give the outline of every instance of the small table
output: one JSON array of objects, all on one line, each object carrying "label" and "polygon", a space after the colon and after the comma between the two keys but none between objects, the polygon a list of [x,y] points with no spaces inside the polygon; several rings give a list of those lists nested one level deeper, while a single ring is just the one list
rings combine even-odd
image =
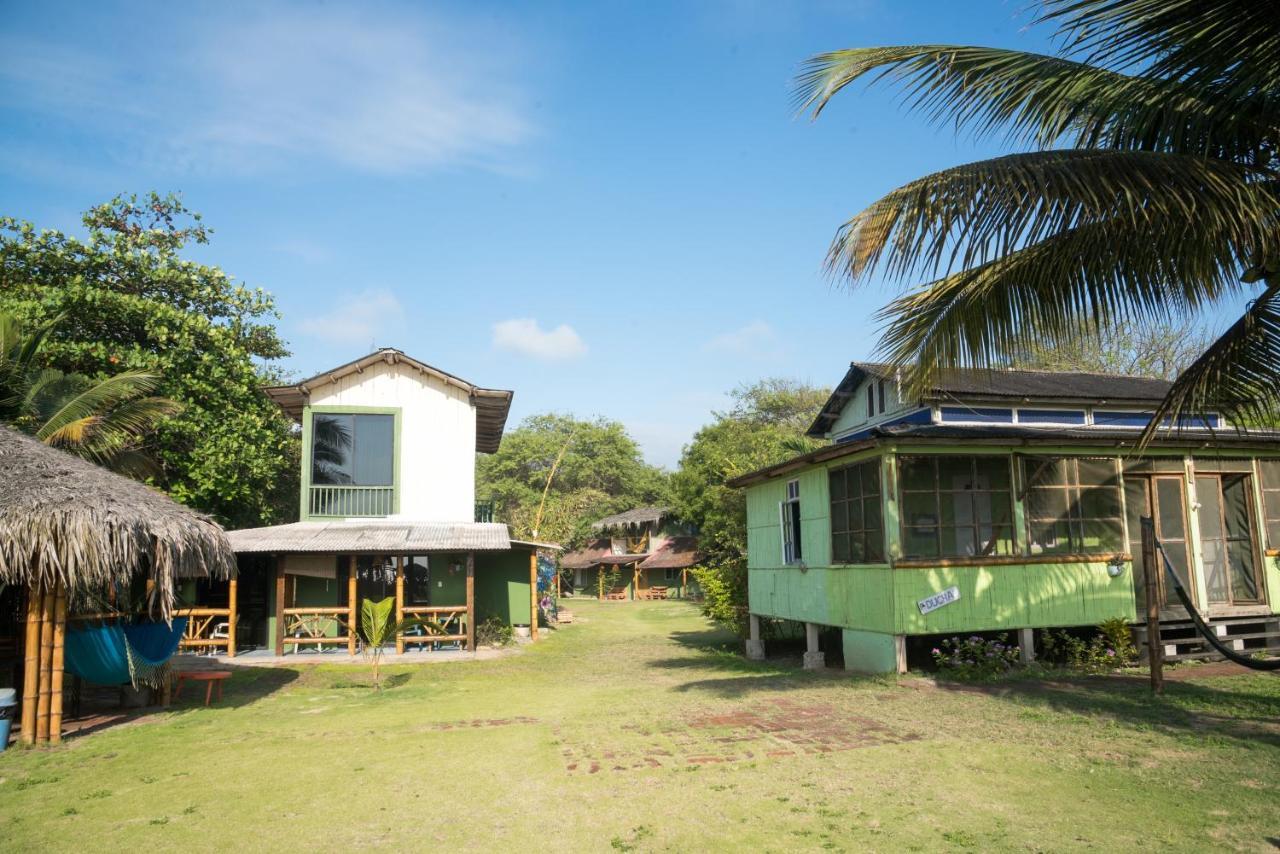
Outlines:
[{"label": "small table", "polygon": [[212,696],[213,689],[216,683],[218,699],[222,700],[222,688],[223,682],[231,677],[232,672],[223,670],[196,670],[192,671],[177,671],[176,676],[176,684],[174,699],[180,698],[183,685],[186,680],[207,682],[206,689],[205,706],[209,706]]}]

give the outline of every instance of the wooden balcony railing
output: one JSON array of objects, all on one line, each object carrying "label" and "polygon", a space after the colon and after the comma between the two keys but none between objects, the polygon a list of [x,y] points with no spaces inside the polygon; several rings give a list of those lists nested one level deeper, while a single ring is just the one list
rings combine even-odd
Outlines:
[{"label": "wooden balcony railing", "polygon": [[494,521],[494,500],[477,500],[474,502],[475,508],[474,521],[478,523],[490,523]]},{"label": "wooden balcony railing", "polygon": [[391,515],[394,511],[394,486],[311,485],[308,506],[308,515],[314,517],[379,517]]}]

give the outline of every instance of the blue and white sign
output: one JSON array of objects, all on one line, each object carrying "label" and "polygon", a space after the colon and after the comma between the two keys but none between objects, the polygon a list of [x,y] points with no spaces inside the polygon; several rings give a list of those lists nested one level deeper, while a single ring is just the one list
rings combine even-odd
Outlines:
[{"label": "blue and white sign", "polygon": [[918,607],[921,614],[924,615],[957,601],[962,597],[957,586],[953,586],[938,593],[918,601]]}]

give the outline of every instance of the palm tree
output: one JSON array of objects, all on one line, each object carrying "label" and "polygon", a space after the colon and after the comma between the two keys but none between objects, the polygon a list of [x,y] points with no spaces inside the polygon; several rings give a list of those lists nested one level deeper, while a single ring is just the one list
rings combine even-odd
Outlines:
[{"label": "palm tree", "polygon": [[859,78],[900,86],[908,104],[931,119],[984,135],[997,133],[1032,150],[946,169],[897,188],[842,225],[826,259],[830,272],[853,286],[880,270],[891,280],[928,283],[903,292],[881,311],[883,356],[903,369],[908,391],[922,391],[937,371],[952,366],[996,367],[1037,346],[1073,346],[1129,324],[1180,322],[1227,302],[1251,296],[1244,314],[1178,376],[1147,434],[1167,415],[1217,409],[1241,425],[1280,411],[1280,202],[1280,18],[1272,4],[1250,0],[1044,0],[1036,24],[1055,26],[1057,50],[1051,55],[973,46],[933,45],[862,48],[825,53],[809,60],[797,83],[798,108],[817,117],[835,94]]},{"label": "palm tree", "polygon": [[100,380],[39,365],[39,349],[61,317],[28,333],[14,317],[0,313],[0,421],[27,432],[46,444],[62,448],[118,472],[140,478],[159,474],[159,466],[141,447],[142,441],[163,419],[181,410],[180,405],[169,399],[150,395],[160,383],[156,374],[131,370]]}]

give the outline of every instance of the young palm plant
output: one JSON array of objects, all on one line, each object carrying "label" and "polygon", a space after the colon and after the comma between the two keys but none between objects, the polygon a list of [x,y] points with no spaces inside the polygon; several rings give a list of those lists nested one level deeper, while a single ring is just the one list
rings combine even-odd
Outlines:
[{"label": "young palm plant", "polygon": [[361,634],[364,641],[363,651],[366,658],[371,663],[374,686],[376,690],[381,691],[380,673],[385,647],[395,642],[397,636],[416,627],[425,626],[440,634],[444,633],[444,628],[435,622],[414,618],[406,619],[397,622],[394,617],[395,598],[388,597],[378,601],[367,599],[361,600]]},{"label": "young palm plant", "polygon": [[152,395],[160,380],[155,374],[130,370],[101,380],[39,366],[39,350],[58,319],[28,333],[14,317],[0,313],[0,421],[27,432],[44,443],[64,449],[120,473],[142,478],[159,473],[154,460],[141,448],[143,440],[161,420],[180,411],[179,403]]},{"label": "young palm plant", "polygon": [[1034,346],[1078,345],[1082,335],[1101,339],[1126,324],[1175,322],[1250,296],[1245,313],[1177,377],[1157,416],[1219,410],[1239,425],[1259,421],[1280,410],[1280,164],[1280,18],[1271,4],[1246,0],[1044,0],[1037,24],[1056,27],[1054,55],[960,45],[922,45],[841,50],[812,57],[797,82],[798,107],[817,117],[835,94],[860,78],[900,86],[909,105],[929,118],[983,135],[998,133],[1032,150],[947,169],[896,189],[842,225],[826,259],[832,273],[855,286],[877,271],[912,287],[882,309],[884,357],[903,369],[908,392],[922,392],[947,367],[999,367]]}]

